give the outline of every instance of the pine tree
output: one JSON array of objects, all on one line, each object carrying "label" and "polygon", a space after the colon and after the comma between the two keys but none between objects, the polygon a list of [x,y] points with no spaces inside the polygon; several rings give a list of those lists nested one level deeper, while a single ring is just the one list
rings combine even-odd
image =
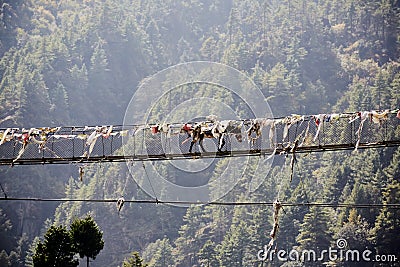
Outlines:
[{"label": "pine tree", "polygon": [[[371,238],[374,242],[379,254],[388,253],[396,253],[396,245],[400,240],[400,211],[397,209],[392,209],[385,205],[380,211],[376,219],[374,228],[371,230],[372,238]],[[382,204],[390,204],[397,203],[400,198],[400,184],[399,180],[400,176],[399,168],[400,152],[400,147],[394,153],[390,164],[383,171],[385,177],[383,179],[386,185],[382,192]]]},{"label": "pine tree", "polygon": [[6,267],[10,267],[11,265],[11,263],[8,256],[7,252],[4,250],[3,249],[0,253],[0,266]]},{"label": "pine tree", "polygon": [[389,166],[386,167],[383,171],[386,177],[386,181],[395,180],[399,181],[400,179],[400,170],[399,166],[400,160],[400,148],[397,148],[392,156],[392,158]]},{"label": "pine tree", "polygon": [[[392,209],[388,206],[384,206],[381,210],[377,218],[376,219],[375,226],[372,230],[373,240],[376,246],[378,254],[394,254],[398,253],[398,245],[400,242],[400,209]],[[383,204],[390,204],[397,203],[400,198],[400,182],[393,179],[384,191],[383,194]]]},{"label": "pine tree", "polygon": [[213,241],[209,240],[206,241],[206,242],[199,252],[198,255],[200,266],[206,267],[217,266],[219,265],[219,262],[217,258],[216,245]]},{"label": "pine tree", "polygon": [[[335,240],[340,239],[345,239],[348,245],[347,249],[362,251],[366,249],[366,248],[371,249],[372,245],[369,239],[370,235],[370,227],[368,223],[358,214],[356,209],[351,209],[349,215],[348,220],[338,231],[335,235]],[[360,264],[365,264],[364,262]],[[362,266],[364,265],[359,265]]]},{"label": "pine tree", "polygon": [[202,231],[202,228],[207,228],[208,223],[209,219],[204,216],[204,208],[200,206],[193,206],[188,209],[184,218],[185,224],[181,226],[179,232],[179,236],[175,242],[177,248],[175,252],[177,256],[176,259],[177,264],[182,264],[187,266],[197,260],[197,252],[201,249],[208,238],[205,231]]},{"label": "pine tree", "polygon": [[78,253],[81,258],[87,256],[87,266],[89,266],[89,258],[95,259],[99,252],[103,249],[104,245],[104,241],[102,238],[103,234],[96,223],[89,214],[86,218],[82,219],[77,219],[72,222],[71,227],[70,233],[73,247],[74,251]]},{"label": "pine tree", "polygon": [[248,266],[245,262],[246,252],[246,248],[248,243],[248,239],[249,233],[247,224],[243,221],[241,221],[237,224],[232,224],[231,228],[226,235],[219,248],[219,253],[218,257],[220,262],[220,266],[224,267],[233,266]]},{"label": "pine tree", "polygon": [[[315,206],[312,206],[309,211],[304,217],[304,219],[300,226],[299,233],[295,240],[299,243],[299,249],[302,250],[313,249],[316,251],[320,251],[330,246],[331,237],[328,226],[329,214],[328,209]],[[309,262],[310,265],[317,264],[314,262]]]},{"label": "pine tree", "polygon": [[69,267],[78,266],[79,262],[74,257],[73,243],[72,242],[71,237],[65,226],[56,226],[52,225],[47,231],[44,237],[44,241],[39,241],[35,249],[34,255],[32,257],[34,267],[45,267],[49,266],[64,267]]},{"label": "pine tree", "polygon": [[170,243],[168,238],[165,238],[161,240],[159,239],[155,241],[157,242],[151,243],[146,247],[144,254],[143,252],[143,255],[144,259],[148,262],[148,266],[151,267],[157,267],[180,266],[190,266],[188,265],[178,265],[174,260],[172,253],[173,248]]},{"label": "pine tree", "polygon": [[138,252],[133,252],[129,258],[124,260],[122,267],[147,267],[148,265],[143,263],[143,259],[140,256]]}]

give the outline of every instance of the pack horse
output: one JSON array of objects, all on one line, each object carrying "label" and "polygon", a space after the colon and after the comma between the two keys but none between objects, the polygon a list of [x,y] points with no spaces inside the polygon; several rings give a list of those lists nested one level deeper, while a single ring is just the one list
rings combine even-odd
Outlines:
[{"label": "pack horse", "polygon": [[185,124],[182,129],[182,130],[188,134],[188,138],[183,142],[185,142],[190,138],[192,138],[191,145],[190,143],[189,153],[192,153],[193,147],[196,142],[203,152],[207,152],[203,146],[203,142],[205,138],[214,138],[218,140],[217,144],[218,144],[217,148],[218,152],[221,152],[226,143],[225,138],[227,136],[234,135],[238,142],[242,142],[242,123],[240,122],[230,120],[221,121],[205,122],[198,123],[193,126],[189,124]]}]

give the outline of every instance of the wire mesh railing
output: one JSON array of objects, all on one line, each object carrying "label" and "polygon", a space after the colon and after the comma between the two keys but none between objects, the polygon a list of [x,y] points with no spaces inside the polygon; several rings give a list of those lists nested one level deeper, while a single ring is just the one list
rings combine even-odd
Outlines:
[{"label": "wire mesh railing", "polygon": [[398,110],[380,112],[372,111],[340,114],[296,115],[275,119],[262,118],[242,120],[193,122],[189,123],[171,123],[122,126],[114,126],[35,128],[26,129],[14,128],[0,129],[0,165],[87,162],[139,160],[151,160],[180,159],[198,157],[227,157],[249,155],[271,155],[281,153],[307,152],[364,148],[400,145],[400,114]]}]

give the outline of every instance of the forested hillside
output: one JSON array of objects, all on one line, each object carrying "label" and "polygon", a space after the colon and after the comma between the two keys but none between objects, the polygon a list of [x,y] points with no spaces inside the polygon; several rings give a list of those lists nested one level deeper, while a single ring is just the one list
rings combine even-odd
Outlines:
[{"label": "forested hillside", "polygon": [[[0,6],[0,128],[84,125],[113,125],[122,124],[129,101],[143,79],[174,64],[198,60],[224,63],[239,70],[253,79],[264,95],[276,117],[294,114],[311,114],[351,112],[400,108],[400,0],[394,0],[165,0],[2,0]],[[310,266],[314,263],[260,262],[256,255],[270,240],[270,232],[274,225],[272,206],[195,206],[187,208],[161,205],[126,203],[119,215],[114,203],[54,202],[2,202],[0,206],[0,266],[31,266],[32,249],[35,237],[42,238],[45,231],[52,223],[69,225],[73,219],[90,213],[104,232],[104,248],[90,266],[121,266],[124,259],[137,250],[149,266],[280,266]],[[314,202],[379,204],[400,203],[400,148],[382,148],[358,151],[315,153],[297,156],[293,180],[289,181],[291,160],[283,155],[276,157],[271,172],[257,191],[249,194],[247,185],[254,174],[251,170],[240,178],[238,184],[222,201],[274,201],[279,193],[280,201],[298,203]],[[280,225],[275,244],[278,250],[327,248],[339,238],[345,238],[351,249],[367,249],[380,254],[396,254],[400,259],[400,209],[374,208],[366,209],[297,206],[284,208],[280,215]],[[137,186],[124,163],[101,163],[86,166],[83,181],[79,178],[78,165],[0,167],[1,194],[13,197],[92,199],[146,199],[150,198]],[[176,181],[185,181],[185,176],[161,162],[158,167]],[[221,158],[208,170],[212,180],[219,176],[227,161]],[[373,263],[337,262],[337,266],[374,266]],[[216,94],[210,97],[225,102],[224,95]],[[232,175],[240,171],[241,166],[233,166]],[[211,188],[212,195],[222,188]],[[400,135],[400,127],[394,131]]]}]

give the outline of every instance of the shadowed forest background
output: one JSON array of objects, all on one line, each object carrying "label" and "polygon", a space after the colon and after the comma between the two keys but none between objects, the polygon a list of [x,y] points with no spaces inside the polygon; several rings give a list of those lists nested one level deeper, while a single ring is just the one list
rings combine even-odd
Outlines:
[{"label": "shadowed forest background", "polygon": [[[276,117],[294,114],[312,114],[400,108],[400,0],[281,0],[145,0],[55,0],[2,0],[0,8],[0,127],[26,127],[122,124],[125,109],[135,90],[144,78],[177,63],[198,60],[220,62],[238,69],[253,79],[263,93]],[[134,250],[151,266],[258,266],[257,253],[269,240],[273,211],[271,206],[208,206],[184,208],[145,204],[126,204],[118,215],[115,203],[80,203],[4,202],[0,202],[0,266],[30,266],[33,245],[52,223],[69,225],[73,219],[90,213],[104,233],[104,248],[90,266],[119,266]],[[398,203],[400,199],[400,148],[383,148],[352,152],[318,153],[298,156],[293,182],[287,183],[291,168],[285,167],[284,156],[277,156],[271,172],[257,191],[249,196],[246,186],[253,173],[249,171],[223,201],[274,201],[282,180],[286,181],[280,195],[281,201],[296,202],[357,203],[369,204]],[[361,209],[309,207],[287,207],[281,217],[277,241],[277,249],[308,249],[327,248],[339,238],[345,238],[351,249],[369,249],[380,254],[400,254],[400,210],[384,208]],[[136,184],[123,163],[99,163],[85,167],[84,180],[80,181],[77,165],[0,167],[0,181],[8,197],[28,197],[86,199],[115,199],[123,195],[126,199],[144,199],[149,198]],[[181,180],[186,179],[162,163],[158,167],[172,179]],[[227,161],[223,159],[216,162],[211,172],[217,178]],[[357,263],[337,262],[337,266],[367,266],[365,262]],[[274,261],[271,266],[301,266],[301,263],[285,263]],[[214,95],[217,100],[226,101],[221,95]],[[211,188],[214,192],[222,188]]]}]

